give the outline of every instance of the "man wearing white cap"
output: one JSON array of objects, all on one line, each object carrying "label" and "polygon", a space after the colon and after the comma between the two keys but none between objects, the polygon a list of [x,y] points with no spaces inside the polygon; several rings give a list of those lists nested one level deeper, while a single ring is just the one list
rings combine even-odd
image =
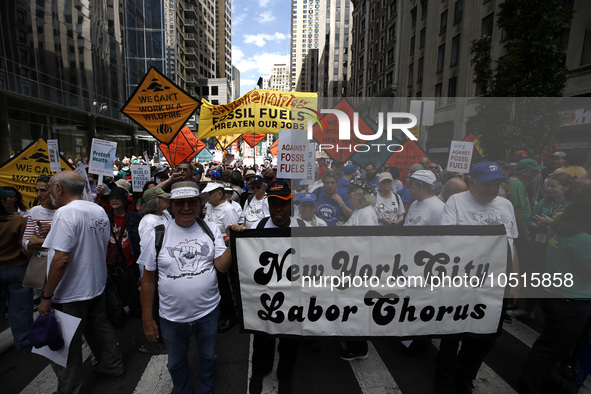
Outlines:
[{"label": "man wearing white cap", "polygon": [[405,210],[401,198],[395,193],[393,193],[393,178],[390,172],[381,172],[378,177],[378,193],[376,197],[376,203],[374,208],[378,217],[378,223],[381,225],[397,225],[403,223]]},{"label": "man wearing white cap", "polygon": [[[226,272],[231,264],[231,253],[225,246],[222,235],[217,226],[197,219],[204,203],[209,198],[206,193],[200,194],[196,182],[175,182],[171,191],[170,201],[175,220],[166,224],[161,246],[157,253],[155,235],[148,243],[154,247],[146,247],[142,252],[138,261],[144,264],[145,268],[141,291],[143,330],[148,340],[155,342],[162,334],[168,353],[168,367],[174,386],[174,393],[191,393],[189,364],[187,358],[190,340],[192,335],[196,337],[199,357],[198,384],[198,393],[213,392],[214,373],[217,354],[217,330],[220,298],[216,275],[217,271]],[[153,319],[152,310],[156,281],[158,285],[160,325],[160,330]]]},{"label": "man wearing white cap", "polygon": [[202,193],[209,193],[209,199],[205,206],[206,211],[205,220],[214,223],[218,228],[224,237],[226,239],[226,228],[230,225],[239,223],[239,219],[238,215],[230,203],[228,203],[226,199],[224,185],[221,183],[213,182],[209,182],[203,190]]},{"label": "man wearing white cap", "polygon": [[437,189],[436,178],[432,171],[428,170],[416,170],[410,177],[408,181],[410,196],[415,200],[410,207],[404,223],[405,226],[416,226],[439,225],[444,206],[444,204],[436,195]]}]

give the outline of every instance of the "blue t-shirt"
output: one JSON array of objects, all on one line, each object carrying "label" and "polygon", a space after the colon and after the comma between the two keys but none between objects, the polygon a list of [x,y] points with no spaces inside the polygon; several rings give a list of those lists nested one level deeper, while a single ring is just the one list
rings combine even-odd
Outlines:
[{"label": "blue t-shirt", "polygon": [[404,188],[397,193],[401,198],[403,202],[403,203],[412,204],[413,201],[414,203],[414,200],[410,195],[409,189],[408,188]]},{"label": "blue t-shirt", "polygon": [[352,205],[351,205],[349,201],[349,197],[348,193],[349,189],[346,185],[350,184],[350,181],[349,181],[345,179],[344,178],[342,174],[341,175],[338,182],[337,188],[337,192],[342,199],[346,206],[350,208],[350,209],[354,209]]},{"label": "blue t-shirt", "polygon": [[372,185],[377,188],[378,184],[378,179],[377,175],[373,180],[368,180],[365,173],[362,174],[362,179],[366,181]]},{"label": "blue t-shirt", "polygon": [[337,203],[330,198],[326,197],[323,193],[323,188],[321,188],[317,194],[316,215],[327,223],[328,226],[335,226],[338,221],[345,222],[345,218],[340,208]]}]

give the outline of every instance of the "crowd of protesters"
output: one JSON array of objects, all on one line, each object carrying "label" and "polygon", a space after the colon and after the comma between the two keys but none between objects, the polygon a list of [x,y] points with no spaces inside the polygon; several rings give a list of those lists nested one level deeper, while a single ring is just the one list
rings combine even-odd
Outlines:
[{"label": "crowd of protesters", "polygon": [[[511,161],[479,162],[467,173],[448,172],[425,156],[402,176],[398,168],[368,163],[362,166],[323,159],[317,161],[313,184],[277,179],[275,167],[229,167],[217,163],[181,162],[173,168],[154,165],[142,192],[132,191],[130,166],[143,162],[134,156],[117,162],[112,177],[97,185],[98,176],[87,174],[93,201],[82,201],[83,178],[73,172],[39,177],[36,184],[36,206],[28,210],[16,188],[0,187],[0,240],[4,252],[0,258],[0,285],[7,299],[1,299],[2,317],[6,306],[17,351],[26,355],[32,349],[27,334],[31,326],[34,304],[45,317],[53,307],[83,318],[66,368],[55,368],[60,392],[79,392],[81,385],[80,341],[83,333],[99,363],[98,373],[116,381],[124,378],[119,350],[108,340],[98,345],[96,338],[104,339],[109,327],[97,334],[97,321],[107,319],[103,292],[111,275],[128,278],[117,290],[129,313],[141,318],[147,342],[159,342],[169,355],[168,366],[176,393],[191,392],[187,357],[189,338],[196,335],[199,351],[198,392],[212,392],[218,333],[224,333],[237,324],[233,278],[235,274],[229,251],[229,231],[279,227],[368,226],[505,225],[511,250],[511,271],[522,274],[572,272],[575,278],[573,287],[557,289],[554,299],[530,290],[520,302],[511,299],[505,318],[533,319],[538,310],[544,314],[544,330],[530,351],[518,387],[523,393],[558,392],[554,371],[565,367],[591,321],[591,180],[578,153],[554,152],[549,165],[541,166],[524,151],[517,151]],[[470,392],[481,363],[495,343],[496,335],[474,337],[462,334],[442,341],[437,363],[437,392]],[[274,342],[272,336],[255,336],[250,393],[261,393],[263,377],[272,370]],[[279,343],[279,392],[289,392],[299,341],[285,338]],[[40,290],[21,286],[31,255],[47,259],[47,284]],[[369,356],[366,340],[348,340],[339,356],[345,361],[364,360]],[[76,274],[86,269],[83,282]]]}]

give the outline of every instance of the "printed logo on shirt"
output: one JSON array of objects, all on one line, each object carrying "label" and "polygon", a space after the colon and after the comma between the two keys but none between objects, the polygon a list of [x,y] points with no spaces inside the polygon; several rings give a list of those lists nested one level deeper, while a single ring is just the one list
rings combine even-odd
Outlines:
[{"label": "printed logo on shirt", "polygon": [[423,219],[422,218],[417,212],[412,212],[408,214],[407,219],[406,219],[409,224],[413,224],[422,222]]},{"label": "printed logo on shirt", "polygon": [[318,216],[326,221],[331,221],[335,219],[337,214],[336,208],[333,205],[329,204],[320,204],[317,208],[317,210]]},{"label": "printed logo on shirt", "polygon": [[509,224],[512,223],[511,219],[506,215],[500,212],[494,210],[484,209],[485,210],[471,211],[467,211],[467,213],[470,217],[481,225],[489,225],[495,223]]},{"label": "printed logo on shirt", "polygon": [[178,243],[175,247],[166,247],[170,257],[174,258],[177,263],[179,271],[187,273],[193,273],[197,276],[207,270],[205,269],[199,272],[198,273],[199,264],[203,257],[207,257],[210,251],[208,244],[199,244],[196,239]]},{"label": "printed logo on shirt", "polygon": [[100,231],[104,229],[109,227],[110,224],[109,221],[101,218],[95,218],[90,220],[93,222],[91,223],[90,228],[96,231]]}]

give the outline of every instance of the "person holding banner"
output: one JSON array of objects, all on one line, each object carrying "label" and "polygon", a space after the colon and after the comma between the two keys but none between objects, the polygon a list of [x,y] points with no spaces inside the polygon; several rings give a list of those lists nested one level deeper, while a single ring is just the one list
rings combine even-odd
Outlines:
[{"label": "person holding banner", "polygon": [[[293,194],[286,180],[277,180],[270,183],[267,188],[267,198],[269,202],[269,209],[270,215],[256,222],[252,228],[263,229],[299,227],[306,227],[304,221],[291,216],[291,209]],[[272,371],[273,367],[275,347],[275,338],[265,334],[253,334],[252,374],[249,386],[249,394],[260,394],[262,390],[263,377]],[[291,393],[291,377],[296,363],[299,350],[299,340],[290,338],[280,338],[278,347],[279,359],[277,370],[277,376],[279,384],[278,392],[283,393]],[[232,230],[244,230],[243,226],[232,226]]]},{"label": "person holding banner", "polygon": [[[509,201],[498,196],[499,189],[501,182],[505,180],[500,166],[493,162],[481,162],[474,166],[470,174],[470,190],[452,195],[445,204],[440,225],[504,225],[506,229],[512,261],[512,272],[519,273],[518,261],[513,242],[518,236],[518,232],[513,207]],[[474,336],[467,334],[463,335],[447,336],[441,340],[440,347],[436,360],[436,387],[443,392],[472,392],[472,382],[475,378],[485,357],[492,348],[497,338],[497,334]],[[511,295],[515,297],[519,287],[513,287]],[[458,353],[461,340],[462,346]]]},{"label": "person holding banner", "polygon": [[437,192],[437,179],[431,170],[416,170],[410,177],[408,181],[408,186],[410,195],[414,200],[409,209],[404,222],[404,226],[415,226],[438,225],[443,211],[444,203],[436,196]]}]

